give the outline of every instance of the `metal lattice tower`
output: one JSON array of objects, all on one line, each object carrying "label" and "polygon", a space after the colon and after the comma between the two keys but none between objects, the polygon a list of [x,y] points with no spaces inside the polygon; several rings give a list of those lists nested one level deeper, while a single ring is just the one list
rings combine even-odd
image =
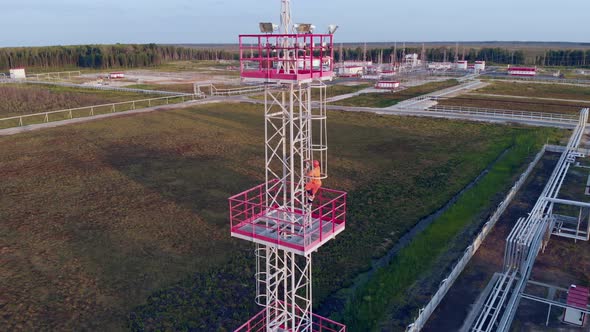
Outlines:
[{"label": "metal lattice tower", "polygon": [[[312,25],[300,24],[292,31],[290,1],[281,0],[281,25],[279,34],[266,30],[266,34],[240,35],[240,71],[243,80],[267,83],[265,91],[264,121],[265,159],[264,163],[265,183],[233,196],[229,199],[232,236],[256,243],[256,295],[255,302],[264,309],[235,331],[291,331],[295,332],[328,331],[345,331],[345,326],[314,314],[312,310],[312,253],[345,229],[346,192],[321,187],[311,203],[305,187],[312,178],[309,166],[313,160],[319,161],[321,168],[320,179],[325,180],[328,173],[326,115],[326,86],[323,81],[332,79],[334,64],[333,34],[314,34]],[[254,55],[250,55],[252,47]]]}]

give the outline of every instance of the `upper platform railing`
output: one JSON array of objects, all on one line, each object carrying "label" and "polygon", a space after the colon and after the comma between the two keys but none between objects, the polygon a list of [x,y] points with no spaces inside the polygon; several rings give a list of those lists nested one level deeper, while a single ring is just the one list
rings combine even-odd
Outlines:
[{"label": "upper platform railing", "polygon": [[251,35],[239,35],[240,61],[241,78],[248,80],[255,80],[267,82],[283,82],[288,83],[309,82],[313,80],[329,80],[333,79],[334,63],[333,35],[329,34],[253,34]]}]

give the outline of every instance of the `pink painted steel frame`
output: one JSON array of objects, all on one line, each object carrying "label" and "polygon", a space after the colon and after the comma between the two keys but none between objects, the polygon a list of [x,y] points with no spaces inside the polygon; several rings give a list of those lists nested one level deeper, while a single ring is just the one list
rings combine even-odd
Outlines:
[{"label": "pink painted steel frame", "polygon": [[[302,211],[297,210],[293,211],[279,206],[265,206],[266,191],[264,183],[229,198],[230,218],[232,235],[238,234],[270,244],[277,245],[303,252],[307,252],[315,246],[324,242],[345,227],[346,207],[346,192],[323,188],[318,191],[314,203],[318,205],[311,210],[311,218],[319,220],[320,227],[309,232],[304,226],[302,233],[290,231],[291,226],[303,226],[288,220],[294,220],[296,216],[303,216]],[[268,226],[255,223],[261,216],[276,223]],[[263,229],[274,230],[275,237],[270,237],[259,234]],[[302,239],[303,246],[293,243],[293,238]],[[249,232],[240,229],[248,225],[253,229]],[[327,223],[331,226],[328,232],[323,231]],[[278,186],[268,186],[273,187],[278,188]],[[289,216],[289,218],[280,216]]]},{"label": "pink painted steel frame", "polygon": [[[324,317],[312,313],[312,332],[346,332],[346,326],[344,325]],[[241,326],[236,329],[235,332],[266,332],[266,309],[264,309],[257,314]]]},{"label": "pink painted steel frame", "polygon": [[[318,79],[329,79],[333,78],[334,62],[333,35],[327,34],[251,34],[239,36],[240,62],[240,70],[242,78],[270,81],[296,81]],[[279,63],[289,63],[294,70],[287,72],[278,68]],[[293,56],[287,60],[283,57],[285,53],[289,53]],[[318,67],[314,67],[314,62],[320,63]],[[254,69],[247,66],[254,64]]]}]

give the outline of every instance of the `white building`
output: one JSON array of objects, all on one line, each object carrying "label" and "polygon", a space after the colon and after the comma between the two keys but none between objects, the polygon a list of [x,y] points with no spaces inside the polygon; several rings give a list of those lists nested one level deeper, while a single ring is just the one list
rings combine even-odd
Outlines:
[{"label": "white building", "polygon": [[375,86],[375,88],[380,89],[394,89],[399,88],[400,84],[400,82],[398,81],[378,81]]},{"label": "white building", "polygon": [[515,76],[536,76],[536,67],[509,67],[508,70],[508,75]]},{"label": "white building", "polygon": [[109,74],[109,79],[118,79],[125,78],[125,74],[122,72],[113,72]]},{"label": "white building", "polygon": [[475,61],[474,68],[474,70],[479,72],[480,71],[485,71],[485,65],[486,67],[485,61]]},{"label": "white building", "polygon": [[421,61],[418,58],[418,54],[416,53],[411,53],[413,54],[408,54],[404,56],[403,62],[406,67],[411,67],[413,68],[419,66]]},{"label": "white building", "polygon": [[459,70],[467,70],[468,68],[468,62],[464,60],[460,60],[456,62],[456,69]]},{"label": "white building", "polygon": [[338,75],[342,77],[346,77],[361,76],[363,73],[363,67],[361,66],[350,65],[348,66],[342,67],[338,69]]},{"label": "white building", "polygon": [[24,68],[15,68],[9,70],[11,80],[12,79],[26,79],[26,75],[25,70]]},{"label": "white building", "polygon": [[453,64],[449,62],[432,62],[427,65],[429,70],[451,70],[453,66]]}]

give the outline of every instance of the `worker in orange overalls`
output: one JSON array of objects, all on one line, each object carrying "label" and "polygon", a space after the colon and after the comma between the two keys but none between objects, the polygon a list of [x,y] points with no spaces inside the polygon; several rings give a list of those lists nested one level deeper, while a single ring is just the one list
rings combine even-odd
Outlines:
[{"label": "worker in orange overalls", "polygon": [[310,180],[306,183],[305,188],[307,192],[308,196],[308,203],[312,204],[316,194],[320,188],[322,184],[321,179],[321,173],[320,164],[318,160],[313,160],[313,168],[308,171],[307,176]]}]

